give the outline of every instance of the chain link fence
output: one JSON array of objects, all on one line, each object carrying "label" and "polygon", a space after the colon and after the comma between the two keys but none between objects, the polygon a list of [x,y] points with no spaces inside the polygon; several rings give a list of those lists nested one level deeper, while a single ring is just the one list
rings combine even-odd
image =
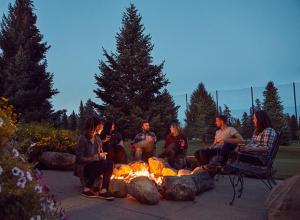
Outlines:
[{"label": "chain link fence", "polygon": [[[243,113],[246,112],[250,115],[250,110],[252,105],[256,106],[256,99],[260,100],[262,104],[264,99],[263,94],[265,90],[265,86],[260,87],[253,87],[237,89],[227,90],[221,90],[209,91],[217,105],[224,110],[224,105],[227,105],[231,111],[233,117],[241,119]],[[275,86],[278,90],[278,93],[281,101],[284,108],[284,113],[288,113],[290,115],[295,115],[299,117],[298,111],[300,106],[300,82],[293,82],[286,84],[275,84]],[[187,109],[187,106],[190,101],[190,97],[193,91],[188,92],[190,93],[172,95],[176,104],[180,106],[178,113],[178,117],[182,125],[184,125],[185,113]]]}]

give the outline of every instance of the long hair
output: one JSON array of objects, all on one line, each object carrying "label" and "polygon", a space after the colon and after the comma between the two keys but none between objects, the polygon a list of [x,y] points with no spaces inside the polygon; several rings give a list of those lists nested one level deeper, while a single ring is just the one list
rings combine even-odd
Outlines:
[{"label": "long hair", "polygon": [[84,134],[87,139],[91,139],[97,127],[100,123],[103,123],[103,121],[97,117],[93,116],[93,117],[88,118],[85,123],[85,127]]},{"label": "long hair", "polygon": [[257,135],[262,132],[265,128],[273,128],[271,121],[267,113],[265,112],[267,111],[260,110],[258,112],[257,110],[254,114],[257,120],[257,126],[255,131],[256,135]]},{"label": "long hair", "polygon": [[180,134],[182,131],[182,130],[179,123],[177,121],[173,121],[170,126],[171,127],[175,128],[176,133],[175,131],[176,135],[176,136]]},{"label": "long hair", "polygon": [[112,125],[114,122],[113,120],[106,120],[104,124],[104,127],[102,132],[100,136],[100,137],[102,140],[105,139],[106,135],[109,135],[111,131]]}]

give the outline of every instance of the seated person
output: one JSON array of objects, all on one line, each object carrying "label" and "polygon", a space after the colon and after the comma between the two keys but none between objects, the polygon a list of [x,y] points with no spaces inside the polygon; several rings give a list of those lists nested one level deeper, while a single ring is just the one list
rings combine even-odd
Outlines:
[{"label": "seated person", "polygon": [[254,157],[241,156],[240,159],[242,161],[252,163],[258,165],[263,165],[264,161],[263,156],[268,154],[272,148],[276,138],[276,132],[273,128],[271,121],[269,117],[265,111],[256,111],[253,116],[253,122],[255,129],[251,141],[246,145],[245,146],[241,146],[239,150],[242,152],[258,154],[256,155],[262,155],[261,160],[253,158]]},{"label": "seated person", "polygon": [[150,131],[150,126],[148,121],[142,121],[141,125],[142,131],[143,132],[138,133],[135,137],[131,143],[131,148],[133,156],[133,160],[138,161],[136,160],[141,160],[143,159],[146,163],[148,159],[148,158],[152,157],[155,153],[155,145],[157,141],[155,133]]},{"label": "seated person", "polygon": [[[88,180],[84,183],[82,195],[89,197],[95,197],[97,196],[106,199],[113,199],[108,190],[110,178],[112,174],[113,168],[113,162],[110,160],[106,160],[106,153],[103,152],[101,140],[97,136],[103,129],[103,121],[95,117],[87,119],[85,126],[85,131],[83,135],[80,135],[77,145],[76,164],[83,166],[83,172],[84,178]],[[102,187],[99,193],[93,191],[92,187],[96,179],[103,174],[103,180]]]},{"label": "seated person", "polygon": [[107,152],[107,159],[112,160],[115,164],[118,163],[127,163],[127,156],[126,152],[124,148],[124,143],[122,137],[122,135],[116,130],[116,126],[114,121],[107,121],[104,126],[104,130],[101,134],[101,136],[103,147],[104,152]]},{"label": "seated person", "polygon": [[178,164],[176,164],[176,157],[177,159],[179,155],[185,155],[188,147],[188,142],[186,137],[182,132],[182,131],[178,122],[172,122],[170,128],[170,133],[166,138],[164,148],[164,152],[159,156],[165,158],[166,158],[168,163],[173,167],[177,169],[180,168],[178,169],[184,168],[182,164],[180,167],[177,167]]},{"label": "seated person", "polygon": [[242,137],[235,128],[227,126],[227,117],[224,115],[218,115],[217,117],[216,115],[215,124],[220,129],[216,131],[214,141],[212,145],[210,147],[198,150],[194,154],[200,166],[202,166],[206,165],[210,162],[211,158],[217,155],[217,158],[215,162],[214,160],[214,165],[223,165],[227,160],[230,153],[234,151],[238,144],[242,143],[243,139]]}]

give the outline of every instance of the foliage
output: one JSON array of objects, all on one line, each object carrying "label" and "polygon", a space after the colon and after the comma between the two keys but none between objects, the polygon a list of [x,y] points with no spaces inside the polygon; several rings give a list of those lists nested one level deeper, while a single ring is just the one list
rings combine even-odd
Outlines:
[{"label": "foliage", "polygon": [[[150,35],[144,35],[144,26],[141,22],[142,18],[135,7],[132,3],[127,9],[122,18],[122,27],[116,37],[116,47],[117,49],[115,53],[109,53],[104,49],[105,61],[101,60],[99,66],[100,74],[95,76],[97,87],[95,91],[97,97],[101,100],[100,104],[95,104],[99,113],[108,118],[114,118],[118,127],[123,133],[124,137],[132,137],[139,131],[137,129],[142,119],[148,120],[155,130],[162,129],[157,125],[158,118],[162,118],[169,114],[174,114],[178,108],[170,98],[161,98],[164,96],[164,89],[168,82],[163,71],[163,62],[158,65],[154,65],[151,55],[153,48]],[[157,112],[157,104],[163,107]],[[158,102],[160,99],[164,99],[165,103]],[[172,115],[171,118],[177,118],[177,115]],[[175,111],[168,111],[171,107]],[[165,124],[161,126],[166,127],[169,125]]]},{"label": "foliage", "polygon": [[63,129],[56,129],[49,124],[45,123],[30,123],[26,124],[18,124],[18,128],[14,137],[14,139],[19,145],[20,151],[27,154],[31,162],[32,161],[36,161],[38,156],[43,152],[46,151],[64,152],[71,153],[75,153],[75,148],[77,140],[77,136],[78,136],[77,132]]},{"label": "foliage", "polygon": [[34,8],[32,0],[16,0],[14,5],[9,4],[8,15],[4,15],[1,23],[0,38],[0,89],[0,94],[8,98],[10,102],[16,109],[18,113],[21,113],[20,120],[24,122],[48,120],[53,112],[50,100],[52,96],[58,93],[57,89],[53,89],[53,74],[47,72],[47,62],[45,56],[49,48],[48,44],[42,41],[43,37],[40,33],[36,25],[37,17],[33,12]]},{"label": "foliage", "polygon": [[215,131],[215,125],[214,125],[216,113],[216,105],[211,95],[207,92],[203,83],[200,83],[197,88],[192,94],[191,98],[190,103],[186,112],[186,124],[185,131],[189,138],[201,138],[205,143],[208,135],[208,140],[213,139]]}]

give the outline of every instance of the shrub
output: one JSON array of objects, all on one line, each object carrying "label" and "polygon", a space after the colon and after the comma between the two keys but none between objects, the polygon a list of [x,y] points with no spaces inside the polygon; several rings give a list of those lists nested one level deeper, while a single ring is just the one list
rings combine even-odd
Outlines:
[{"label": "shrub", "polygon": [[62,129],[56,129],[51,125],[47,123],[29,123],[27,124],[18,124],[16,133],[14,137],[15,142],[20,146],[20,150],[22,153],[26,153],[31,161],[36,161],[38,156],[43,152],[46,151],[65,152],[74,154],[77,141],[78,132]]}]

